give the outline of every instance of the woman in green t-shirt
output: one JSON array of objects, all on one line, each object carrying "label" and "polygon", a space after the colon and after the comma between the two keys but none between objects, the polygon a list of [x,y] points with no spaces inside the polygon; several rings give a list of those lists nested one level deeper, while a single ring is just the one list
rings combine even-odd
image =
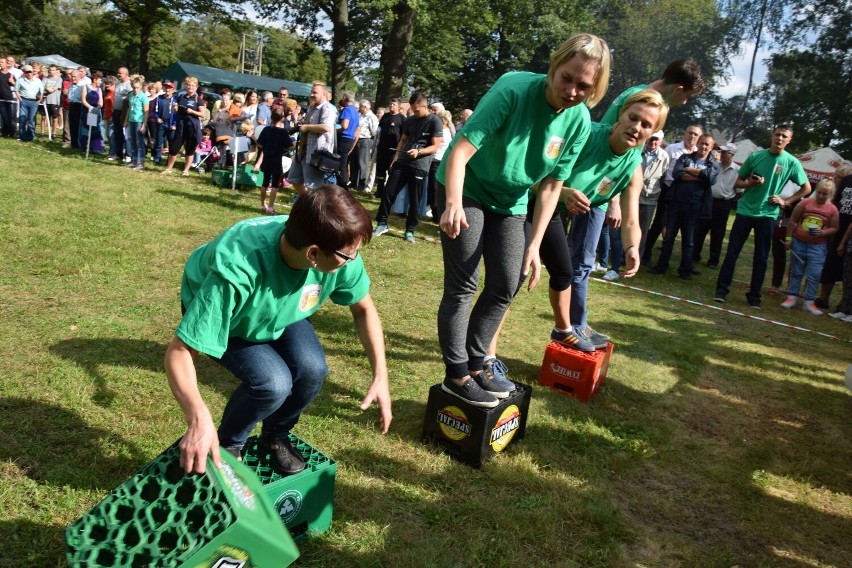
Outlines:
[{"label": "woman in green t-shirt", "polygon": [[[668,108],[658,91],[647,89],[629,96],[617,121],[612,126],[602,123],[593,124],[591,133],[561,191],[560,207],[572,222],[571,232],[567,240],[562,216],[557,212],[546,227],[541,246],[541,257],[550,277],[549,297],[554,316],[554,327],[550,338],[568,347],[586,351],[607,346],[586,332],[585,321],[588,279],[601,227],[590,218],[592,209],[608,202],[621,226],[627,268],[623,277],[632,277],[639,268],[638,244],[641,238],[638,215],[639,198],[643,184],[641,153],[645,143],[653,133],[662,128],[667,118]],[[489,357],[496,357],[497,339],[496,335],[489,349]],[[497,360],[498,374],[508,372]],[[532,209],[527,216],[527,230],[532,222]]]},{"label": "woman in green t-shirt", "polygon": [[[381,411],[380,430],[386,434],[392,419],[382,327],[369,293],[369,281],[358,249],[372,237],[371,217],[353,197],[338,186],[321,186],[302,197],[292,208],[291,215],[244,219],[192,253],[185,267],[180,291],[184,315],[166,352],[165,366],[171,388],[189,425],[180,443],[181,465],[188,472],[204,473],[208,452],[219,466],[219,445],[238,456],[250,432],[262,421],[260,444],[270,453],[274,467],[284,475],[304,470],[305,462],[288,438],[300,415],[318,393],[328,372],[324,352],[308,318],[328,299],[349,307],[373,372],[373,380],[360,406],[363,411],[376,401]],[[218,432],[198,389],[194,359],[200,351],[233,373],[241,382],[227,402]]]},{"label": "woman in green t-shirt", "polygon": [[[508,73],[502,76],[482,99],[458,136],[454,139],[438,171],[438,204],[443,207],[440,223],[445,274],[444,293],[438,312],[438,334],[446,370],[442,389],[476,407],[494,407],[515,388],[511,381],[496,379],[484,361],[486,351],[517,288],[517,274],[533,269],[529,287],[536,285],[541,267],[537,251],[546,225],[556,205],[562,185],[589,133],[589,108],[601,100],[607,89],[610,63],[609,48],[603,40],[590,34],[578,34],[568,39],[553,54],[548,74]],[[529,246],[525,253],[524,223],[529,187],[540,182],[542,187]],[[484,287],[471,312],[470,307],[478,286],[480,260],[484,260],[486,271]]]}]

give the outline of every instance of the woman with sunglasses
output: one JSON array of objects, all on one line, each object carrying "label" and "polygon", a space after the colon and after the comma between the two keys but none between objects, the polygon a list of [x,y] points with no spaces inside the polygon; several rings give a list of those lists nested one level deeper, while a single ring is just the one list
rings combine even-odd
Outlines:
[{"label": "woman with sunglasses", "polygon": [[[180,443],[182,467],[188,472],[204,473],[208,452],[217,466],[220,462],[219,445],[238,456],[250,432],[262,421],[261,446],[270,452],[273,466],[283,475],[300,472],[306,464],[287,436],[303,412],[318,393],[328,372],[325,355],[309,318],[326,299],[349,307],[372,370],[373,380],[360,406],[363,411],[376,401],[380,407],[380,431],[386,434],[392,419],[382,327],[369,292],[370,281],[358,251],[372,236],[370,216],[354,198],[340,187],[325,185],[307,193],[295,203],[289,216],[256,217],[238,223],[189,255],[181,283],[182,319],[166,352],[165,367],[172,391],[189,425]],[[198,389],[194,358],[201,351],[234,374],[241,382],[227,402],[218,431]]]}]

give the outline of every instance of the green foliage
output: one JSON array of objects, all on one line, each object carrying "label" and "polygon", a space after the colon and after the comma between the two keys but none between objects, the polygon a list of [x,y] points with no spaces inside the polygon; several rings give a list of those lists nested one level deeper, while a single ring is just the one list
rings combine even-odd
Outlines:
[{"label": "green foliage", "polygon": [[43,55],[55,53],[65,46],[56,36],[50,21],[47,16],[55,3],[50,0],[20,0],[0,2],[0,17],[4,30],[0,37],[0,53],[10,54],[20,58],[32,55]]}]

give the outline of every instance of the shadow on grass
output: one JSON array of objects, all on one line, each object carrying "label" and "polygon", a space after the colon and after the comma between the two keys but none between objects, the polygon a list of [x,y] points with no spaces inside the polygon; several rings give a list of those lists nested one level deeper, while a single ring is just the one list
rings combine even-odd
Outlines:
[{"label": "shadow on grass", "polygon": [[[250,204],[244,201],[238,201],[231,192],[230,188],[218,188],[211,185],[210,187],[211,193],[200,193],[198,189],[183,191],[173,189],[159,188],[155,190],[158,193],[168,195],[198,202],[198,203],[214,205],[235,211],[242,211],[254,213],[259,212],[254,203]],[[246,195],[248,193],[243,190],[238,196]]]},{"label": "shadow on grass", "polygon": [[109,385],[102,371],[101,365],[140,368],[151,371],[162,371],[165,348],[162,344],[150,341],[126,339],[108,339],[104,338],[92,339],[73,338],[59,342],[49,347],[51,352],[82,367],[94,382],[96,390],[93,396],[93,402],[105,408],[112,406],[116,395]]},{"label": "shadow on grass", "polygon": [[[10,558],[6,557],[0,560],[0,566],[52,566],[65,565],[64,527],[37,523],[23,519],[0,521],[0,540],[6,550],[29,550],[28,554],[24,557]],[[12,562],[9,564],[4,563],[5,559]],[[60,557],[63,561],[57,561]]]},{"label": "shadow on grass", "polygon": [[0,460],[9,460],[27,477],[38,482],[60,487],[65,485],[82,489],[95,489],[112,488],[148,461],[146,455],[134,444],[110,431],[91,427],[81,416],[70,410],[35,400],[8,397],[0,399]]}]

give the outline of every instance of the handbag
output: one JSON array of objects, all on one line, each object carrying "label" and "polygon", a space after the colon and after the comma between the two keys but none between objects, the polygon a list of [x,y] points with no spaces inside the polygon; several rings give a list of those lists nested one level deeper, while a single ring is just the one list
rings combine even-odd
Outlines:
[{"label": "handbag", "polygon": [[312,155],[309,163],[313,167],[325,172],[337,172],[340,164],[340,156],[324,149],[316,149]]}]

